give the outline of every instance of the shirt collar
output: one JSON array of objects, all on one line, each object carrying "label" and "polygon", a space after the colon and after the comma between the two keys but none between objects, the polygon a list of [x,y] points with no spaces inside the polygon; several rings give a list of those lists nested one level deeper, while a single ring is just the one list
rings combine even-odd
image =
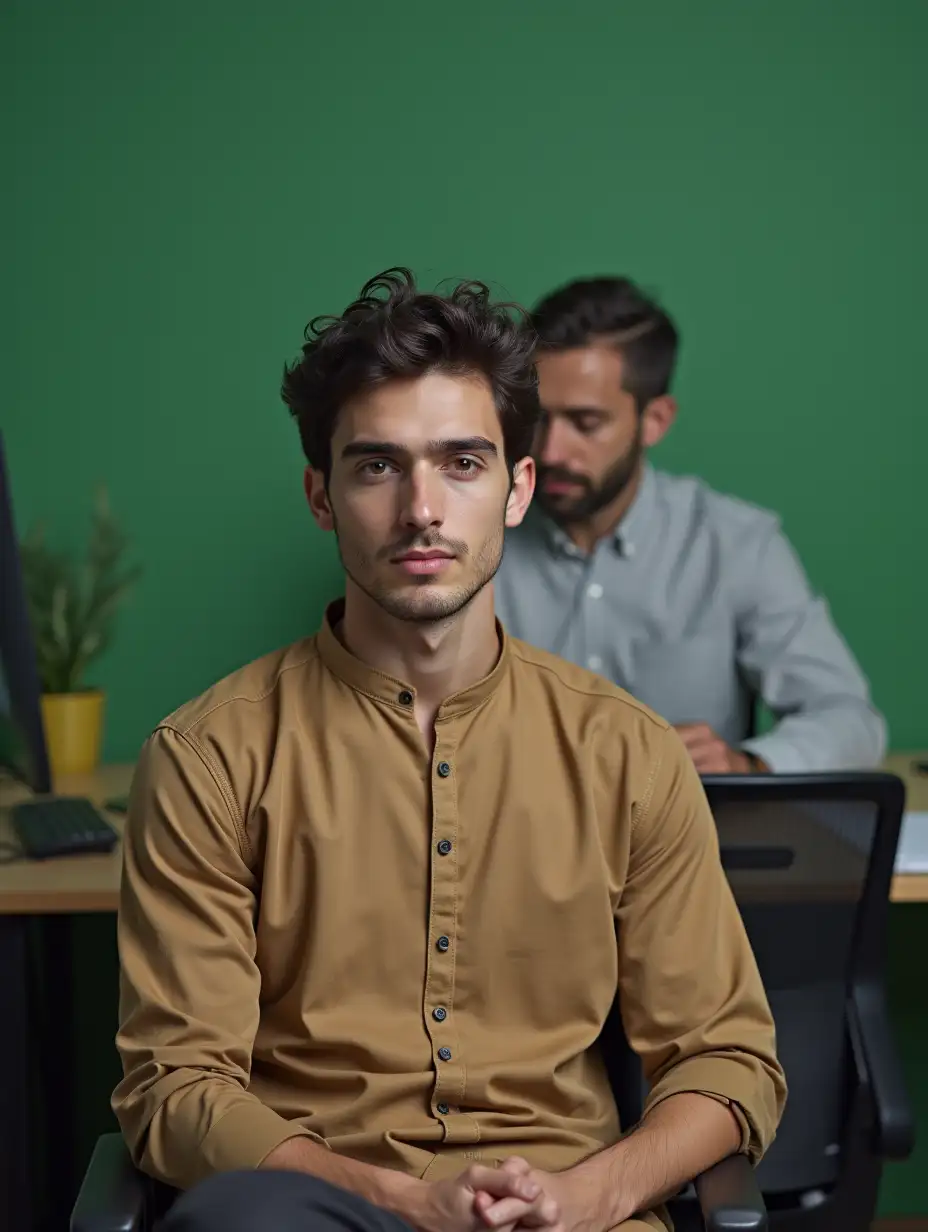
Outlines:
[{"label": "shirt collar", "polygon": [[[412,711],[416,694],[415,688],[407,682],[371,667],[360,660],[345,647],[334,632],[343,617],[345,601],[342,597],[328,606],[316,642],[321,659],[332,674],[357,691],[402,711]],[[471,710],[487,699],[500,685],[509,669],[511,658],[510,640],[498,620],[496,626],[500,641],[500,656],[489,674],[466,689],[450,696],[440,705],[436,722]]]},{"label": "shirt collar", "polygon": [[[631,505],[612,533],[611,537],[618,555],[628,558],[633,557],[644,541],[647,530],[653,524],[657,503],[656,478],[652,466],[644,464],[641,481]],[[538,515],[541,519],[545,534],[551,547],[560,553],[575,557],[584,555],[563,529],[547,516],[539,511]]]}]

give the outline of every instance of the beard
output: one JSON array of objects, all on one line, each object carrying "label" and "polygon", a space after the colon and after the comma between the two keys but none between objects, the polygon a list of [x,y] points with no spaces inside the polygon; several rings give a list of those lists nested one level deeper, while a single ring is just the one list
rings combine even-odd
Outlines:
[{"label": "beard", "polygon": [[[347,553],[336,533],[339,555],[344,571],[354,584],[386,613],[396,619],[420,623],[435,623],[448,620],[467,607],[493,578],[500,567],[503,551],[504,531],[503,525],[485,542],[476,554],[472,554],[467,544],[434,536],[426,538],[418,536],[379,552],[374,559],[361,553]],[[406,551],[436,549],[452,552],[457,560],[465,564],[466,578],[450,588],[437,577],[423,576],[409,579],[402,585],[391,584],[378,575],[377,562],[385,563]]]},{"label": "beard", "polygon": [[[639,424],[635,437],[627,452],[610,467],[598,483],[561,467],[539,465],[535,499],[544,511],[558,524],[567,525],[586,521],[614,502],[626,489],[636,475],[643,452],[641,425]],[[578,485],[577,496],[546,496],[544,484],[547,478]]]}]

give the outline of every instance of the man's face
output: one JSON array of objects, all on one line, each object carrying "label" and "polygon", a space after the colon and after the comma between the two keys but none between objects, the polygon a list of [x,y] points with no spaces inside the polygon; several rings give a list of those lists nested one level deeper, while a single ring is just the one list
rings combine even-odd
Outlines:
[{"label": "man's face", "polygon": [[537,500],[551,517],[564,524],[583,522],[613,502],[636,475],[643,448],[643,421],[633,396],[623,389],[623,358],[616,350],[606,345],[594,345],[558,352],[542,352],[536,360],[539,377],[539,394],[545,418],[535,451],[538,465]]},{"label": "man's face", "polygon": [[511,486],[504,454],[501,426],[489,384],[481,378],[431,373],[415,379],[390,381],[359,395],[340,410],[332,442],[332,469],[327,491],[320,471],[307,471],[307,494],[320,527],[336,531],[342,564],[352,581],[387,612],[398,619],[425,622],[446,619],[462,609],[493,577],[500,565],[505,527],[519,524],[531,498],[535,472],[531,458],[518,462]]}]

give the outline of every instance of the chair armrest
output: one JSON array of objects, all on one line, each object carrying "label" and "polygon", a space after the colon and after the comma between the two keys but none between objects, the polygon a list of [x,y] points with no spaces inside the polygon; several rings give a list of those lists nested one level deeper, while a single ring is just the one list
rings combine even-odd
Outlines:
[{"label": "chair armrest", "polygon": [[914,1117],[906,1089],[882,987],[873,983],[854,985],[849,1010],[851,1040],[862,1081],[868,1085],[872,1093],[876,1116],[876,1153],[883,1159],[902,1160],[912,1154],[915,1138]]},{"label": "chair armrest", "polygon": [[100,1137],[96,1144],[72,1212],[70,1224],[71,1232],[142,1232],[148,1188],[146,1178],[136,1170],[121,1134],[111,1133]]},{"label": "chair armrest", "polygon": [[746,1155],[736,1154],[727,1157],[698,1176],[694,1182],[706,1232],[763,1232],[767,1227],[767,1215],[765,1205],[755,1178],[754,1170]]}]

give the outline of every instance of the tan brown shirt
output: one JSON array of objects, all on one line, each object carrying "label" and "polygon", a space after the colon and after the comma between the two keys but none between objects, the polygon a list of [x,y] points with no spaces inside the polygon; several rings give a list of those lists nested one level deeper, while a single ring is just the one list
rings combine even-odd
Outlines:
[{"label": "tan brown shirt", "polygon": [[433,1177],[517,1151],[541,1169],[562,1170],[617,1140],[617,1113],[595,1042],[619,987],[626,1030],[651,1082],[650,1105],[678,1091],[701,1091],[731,1103],[744,1130],[743,1148],[756,1157],[772,1139],[785,1095],[768,1004],[720,862],[714,823],[690,760],[669,725],[604,679],[509,638],[491,675],[441,705],[431,758],[413,716],[413,689],[353,658],[331,631],[332,612],[318,636],[256,661],[163,722],[143,749],[128,813],[119,936],[123,975],[119,1045],[125,1074],[112,1103],[138,1163],[152,1174],[185,1188],[214,1170],[256,1166],[278,1143],[301,1132],[349,1157]]}]

